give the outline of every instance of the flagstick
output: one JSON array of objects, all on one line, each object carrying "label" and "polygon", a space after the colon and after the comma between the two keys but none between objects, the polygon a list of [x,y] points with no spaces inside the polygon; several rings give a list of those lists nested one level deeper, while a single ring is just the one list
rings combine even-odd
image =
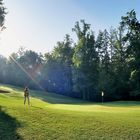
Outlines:
[{"label": "flagstick", "polygon": [[102,98],[102,105],[104,100],[103,101],[104,94],[103,90],[101,94]]}]

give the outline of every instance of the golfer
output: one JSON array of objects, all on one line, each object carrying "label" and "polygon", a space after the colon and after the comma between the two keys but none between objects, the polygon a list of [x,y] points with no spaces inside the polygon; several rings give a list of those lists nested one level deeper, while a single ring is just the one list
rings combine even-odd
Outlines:
[{"label": "golfer", "polygon": [[28,105],[30,105],[29,92],[29,91],[28,87],[25,87],[24,92],[24,106],[26,104],[26,100],[28,100]]}]

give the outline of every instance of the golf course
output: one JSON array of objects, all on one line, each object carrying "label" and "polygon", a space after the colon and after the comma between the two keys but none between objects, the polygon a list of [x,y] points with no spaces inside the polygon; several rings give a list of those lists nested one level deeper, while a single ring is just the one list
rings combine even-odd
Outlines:
[{"label": "golf course", "polygon": [[140,6],[140,1],[125,1],[118,0],[114,1],[94,0],[46,0],[38,1],[32,0],[28,1],[22,0],[0,0],[0,140],[140,140]]},{"label": "golf course", "polygon": [[24,107],[23,100],[23,90],[24,89],[8,85],[0,85],[0,140],[15,140],[19,139],[32,140],[52,140],[56,139],[61,140],[140,140],[140,103],[131,101],[108,102],[104,103],[97,103],[85,101],[51,93],[44,92],[40,91],[30,90],[30,97],[31,105],[29,106],[26,104]]}]

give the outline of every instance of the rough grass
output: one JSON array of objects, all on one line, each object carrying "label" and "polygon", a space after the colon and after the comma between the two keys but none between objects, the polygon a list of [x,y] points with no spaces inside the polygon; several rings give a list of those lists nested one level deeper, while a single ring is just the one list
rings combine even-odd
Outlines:
[{"label": "rough grass", "polygon": [[7,86],[1,85],[0,90],[5,90],[10,92],[5,94],[3,93],[0,94],[0,140],[14,140],[18,139],[33,140],[52,140],[56,139],[61,140],[140,140],[140,102],[113,102],[101,104],[97,103],[93,103],[75,99],[62,96],[56,94],[36,91],[31,91],[31,106],[23,106],[23,89],[11,86]]}]

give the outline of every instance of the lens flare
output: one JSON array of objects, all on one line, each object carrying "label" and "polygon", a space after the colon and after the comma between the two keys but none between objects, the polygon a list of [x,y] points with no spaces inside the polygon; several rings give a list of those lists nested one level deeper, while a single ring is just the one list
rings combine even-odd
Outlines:
[{"label": "lens flare", "polygon": [[33,77],[28,73],[29,72],[25,70],[23,66],[19,63],[11,56],[10,57],[17,65],[30,79],[37,85],[38,85],[40,89],[44,90],[44,88],[33,78],[35,77]]}]

